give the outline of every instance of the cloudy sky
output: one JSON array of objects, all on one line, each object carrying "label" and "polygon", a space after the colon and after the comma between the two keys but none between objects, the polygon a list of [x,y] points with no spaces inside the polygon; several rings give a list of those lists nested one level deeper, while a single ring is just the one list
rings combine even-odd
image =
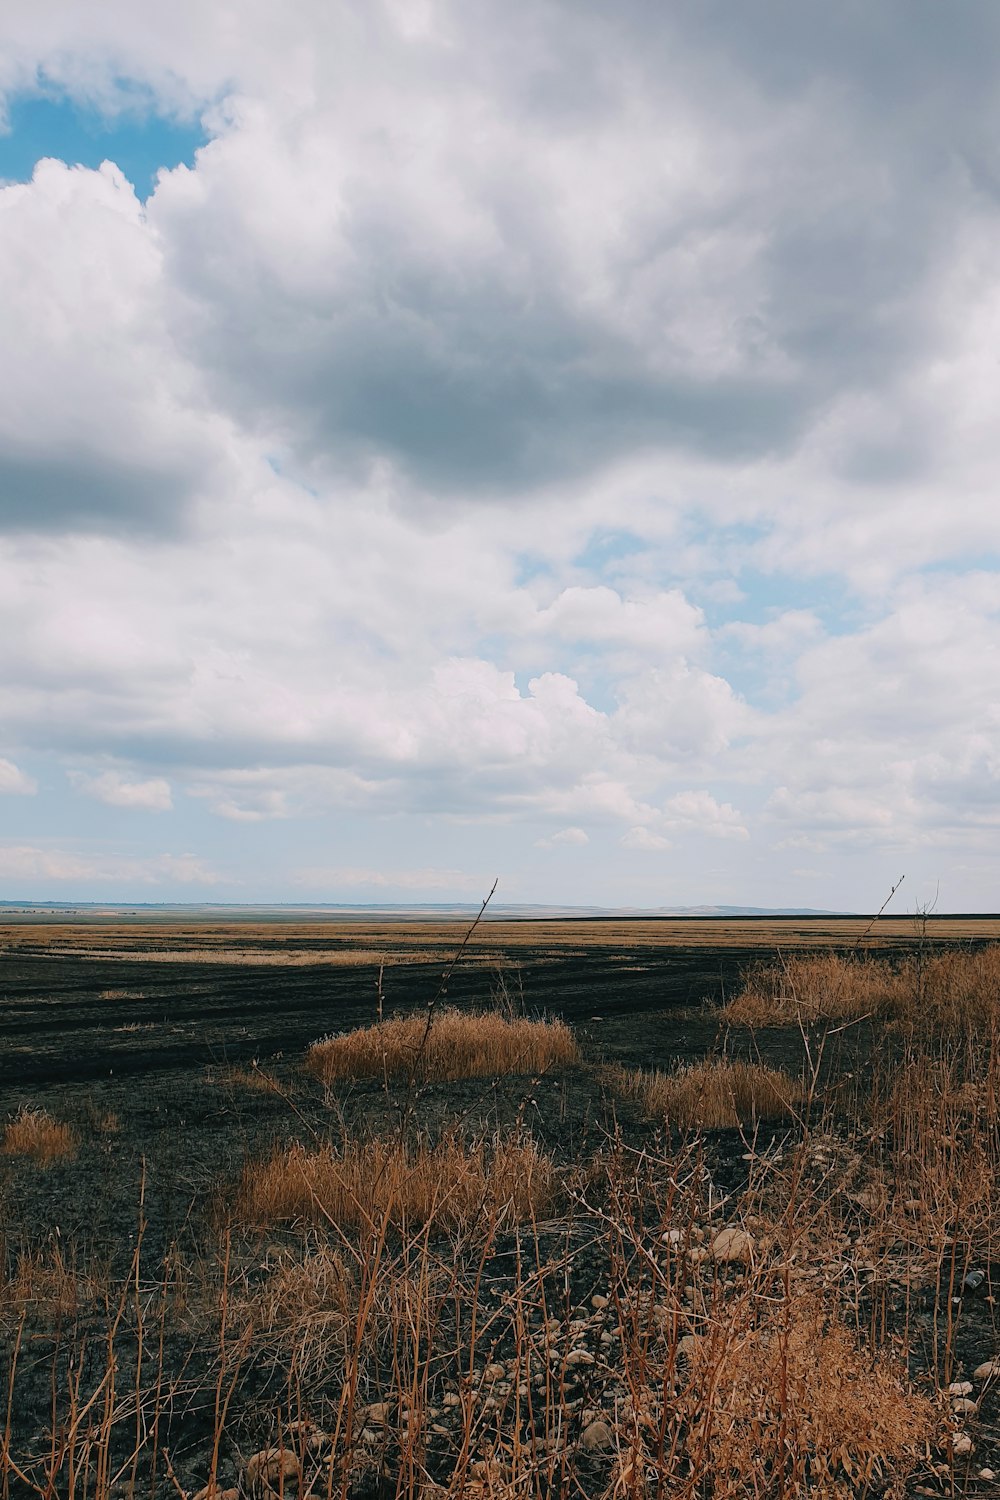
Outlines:
[{"label": "cloudy sky", "polygon": [[841,3],[597,0],[173,0],[8,0],[0,15],[0,298],[0,898],[365,901],[477,899],[498,874],[503,901],[876,907],[905,873],[895,909],[1000,907],[1000,11],[994,0],[845,0]]}]

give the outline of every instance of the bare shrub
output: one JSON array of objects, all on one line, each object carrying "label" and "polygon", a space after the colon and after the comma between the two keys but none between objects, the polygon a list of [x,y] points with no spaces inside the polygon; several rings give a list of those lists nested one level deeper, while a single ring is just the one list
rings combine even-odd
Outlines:
[{"label": "bare shrub", "polygon": [[483,1139],[470,1145],[449,1137],[436,1146],[424,1144],[412,1147],[397,1141],[374,1140],[347,1144],[338,1151],[328,1145],[310,1150],[297,1143],[245,1168],[237,1191],[236,1208],[238,1218],[255,1223],[308,1221],[369,1228],[386,1223],[412,1227],[431,1223],[442,1228],[465,1228],[482,1214],[495,1218],[501,1214],[520,1220],[544,1213],[554,1198],[556,1179],[554,1165],[529,1137]]},{"label": "bare shrub", "polygon": [[57,1121],[44,1109],[22,1106],[18,1113],[5,1127],[0,1149],[5,1155],[20,1155],[29,1157],[38,1165],[44,1167],[59,1159],[73,1156],[77,1149],[77,1136],[67,1124]]},{"label": "bare shrub", "polygon": [[570,1027],[561,1020],[533,1020],[502,1015],[496,1012],[476,1013],[448,1009],[435,1016],[429,1030],[424,1016],[396,1017],[315,1043],[308,1052],[307,1067],[327,1085],[337,1078],[409,1078],[414,1072],[422,1080],[440,1080],[541,1072],[551,1067],[579,1062],[581,1054]]},{"label": "bare shrub", "polygon": [[719,1059],[693,1064],[670,1073],[633,1071],[616,1068],[609,1070],[609,1080],[620,1092],[637,1101],[649,1117],[662,1119],[680,1130],[733,1128],[758,1121],[791,1118],[805,1097],[802,1084],[783,1072],[757,1064]]}]

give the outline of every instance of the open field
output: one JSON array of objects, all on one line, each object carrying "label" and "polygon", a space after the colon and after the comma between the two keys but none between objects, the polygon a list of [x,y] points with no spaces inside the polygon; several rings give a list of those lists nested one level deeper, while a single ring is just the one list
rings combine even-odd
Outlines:
[{"label": "open field", "polygon": [[[444,987],[441,978],[465,931],[447,924],[4,923],[0,929],[0,1495],[83,1499],[236,1490],[251,1500],[288,1496],[597,1497],[1000,1493],[1000,1338],[992,1292],[1000,1281],[1000,994],[995,994],[997,918],[879,922],[857,948],[867,920],[484,922]],[[950,996],[928,1020],[914,985]],[[865,953],[888,966],[874,974],[857,967]],[[873,993],[890,995],[892,1011],[872,1011]]]}]

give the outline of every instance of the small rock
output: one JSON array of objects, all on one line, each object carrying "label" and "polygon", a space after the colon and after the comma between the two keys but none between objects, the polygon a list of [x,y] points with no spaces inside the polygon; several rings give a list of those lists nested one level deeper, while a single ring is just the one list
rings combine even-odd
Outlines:
[{"label": "small rock", "polygon": [[965,1397],[959,1397],[952,1400],[952,1410],[956,1415],[965,1416],[974,1415],[978,1410],[978,1403]]},{"label": "small rock", "polygon": [[566,1366],[572,1366],[591,1365],[595,1363],[595,1357],[590,1351],[584,1348],[577,1348],[572,1350],[567,1354],[564,1362]]},{"label": "small rock", "polygon": [[688,1259],[693,1264],[700,1264],[706,1261],[710,1258],[712,1253],[709,1249],[702,1247],[693,1247],[688,1252]]},{"label": "small rock", "polygon": [[972,1381],[955,1381],[950,1384],[948,1388],[948,1395],[955,1397],[967,1397],[972,1393],[973,1389]]},{"label": "small rock", "polygon": [[981,1364],[973,1371],[973,1379],[978,1382],[983,1382],[994,1378],[1000,1374],[1000,1362],[991,1360]]},{"label": "small rock", "polygon": [[716,1261],[724,1263],[749,1260],[752,1254],[754,1243],[753,1237],[745,1230],[738,1227],[723,1228],[711,1241],[711,1254]]},{"label": "small rock", "polygon": [[583,1431],[581,1437],[581,1443],[584,1449],[591,1452],[602,1451],[611,1447],[613,1443],[613,1434],[611,1429],[605,1421],[598,1419],[589,1424]]},{"label": "small rock", "polygon": [[288,1449],[271,1448],[259,1451],[248,1459],[245,1470],[246,1487],[253,1493],[260,1495],[287,1493],[297,1486],[300,1476],[300,1465],[296,1454]]},{"label": "small rock", "polygon": [[683,1232],[676,1228],[665,1231],[661,1236],[661,1243],[675,1247],[679,1245],[683,1242]]},{"label": "small rock", "polygon": [[591,1299],[591,1306],[598,1311],[607,1308],[609,1301],[608,1297],[601,1294],[595,1294]]},{"label": "small rock", "polygon": [[694,1334],[686,1334],[679,1339],[677,1343],[677,1353],[689,1357],[695,1354],[701,1341],[699,1336]]},{"label": "small rock", "polygon": [[486,1366],[483,1375],[484,1381],[490,1383],[504,1378],[506,1374],[506,1368],[501,1364],[495,1363]]},{"label": "small rock", "polygon": [[456,1392],[450,1391],[445,1393],[442,1399],[443,1406],[451,1408],[457,1407],[461,1405],[461,1396]]},{"label": "small rock", "polygon": [[965,1456],[971,1454],[974,1450],[974,1446],[971,1438],[966,1433],[960,1433],[955,1435],[952,1444],[952,1451],[957,1456]]},{"label": "small rock", "polygon": [[216,1484],[209,1484],[205,1486],[195,1494],[194,1500],[239,1500],[239,1490],[235,1488],[222,1488],[216,1480]]},{"label": "small rock", "polygon": [[391,1411],[391,1405],[387,1402],[377,1402],[369,1405],[361,1413],[364,1425],[369,1426],[383,1427],[387,1425]]},{"label": "small rock", "polygon": [[983,1480],[988,1481],[992,1481],[997,1477],[995,1471],[985,1466],[978,1471],[978,1477]]}]

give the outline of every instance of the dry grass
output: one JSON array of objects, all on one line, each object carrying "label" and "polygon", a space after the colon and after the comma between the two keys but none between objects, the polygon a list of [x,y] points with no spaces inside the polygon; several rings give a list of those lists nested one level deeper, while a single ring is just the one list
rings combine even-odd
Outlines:
[{"label": "dry grass", "polygon": [[527,1137],[483,1139],[468,1145],[452,1137],[435,1146],[409,1147],[397,1141],[376,1140],[348,1144],[338,1151],[327,1145],[311,1151],[298,1143],[244,1169],[236,1199],[236,1219],[249,1223],[308,1222],[369,1229],[389,1223],[404,1229],[430,1224],[440,1229],[465,1229],[480,1218],[508,1217],[518,1221],[542,1215],[553,1204],[557,1177],[551,1160]]},{"label": "dry grass", "polygon": [[93,1298],[95,1287],[79,1276],[61,1246],[56,1245],[46,1249],[25,1250],[13,1258],[14,1264],[6,1268],[0,1262],[0,1315],[8,1318],[20,1316],[30,1309],[45,1322],[75,1316],[84,1304]]},{"label": "dry grass", "polygon": [[317,1042],[308,1050],[307,1067],[327,1085],[339,1078],[414,1078],[425,1081],[540,1073],[552,1067],[580,1062],[581,1054],[570,1027],[564,1021],[509,1018],[498,1012],[474,1013],[448,1009],[435,1016],[429,1031],[424,1016],[399,1017]]},{"label": "dry grass", "polygon": [[231,1066],[213,1071],[210,1076],[212,1082],[225,1087],[242,1088],[258,1093],[283,1097],[286,1091],[278,1078],[273,1074],[260,1068],[254,1063],[248,1067]]},{"label": "dry grass", "polygon": [[65,1123],[57,1121],[43,1109],[23,1106],[15,1117],[6,1125],[0,1145],[0,1153],[30,1157],[39,1166],[46,1167],[56,1160],[71,1157],[76,1153],[78,1142],[74,1131]]},{"label": "dry grass", "polygon": [[763,1027],[823,1021],[834,1022],[874,1016],[901,1026],[915,1026],[956,1033],[990,1029],[1000,1018],[1000,944],[971,951],[914,955],[897,964],[868,956],[819,955],[786,957],[780,964],[758,969],[749,976],[742,991],[724,1007],[723,1016],[729,1023]]},{"label": "dry grass", "polygon": [[659,1119],[680,1130],[709,1129],[713,1130],[751,1126],[757,1121],[791,1119],[805,1099],[803,1084],[780,1071],[757,1064],[720,1059],[701,1062],[669,1073],[609,1069],[609,1080],[618,1091],[637,1101],[650,1118]]}]

